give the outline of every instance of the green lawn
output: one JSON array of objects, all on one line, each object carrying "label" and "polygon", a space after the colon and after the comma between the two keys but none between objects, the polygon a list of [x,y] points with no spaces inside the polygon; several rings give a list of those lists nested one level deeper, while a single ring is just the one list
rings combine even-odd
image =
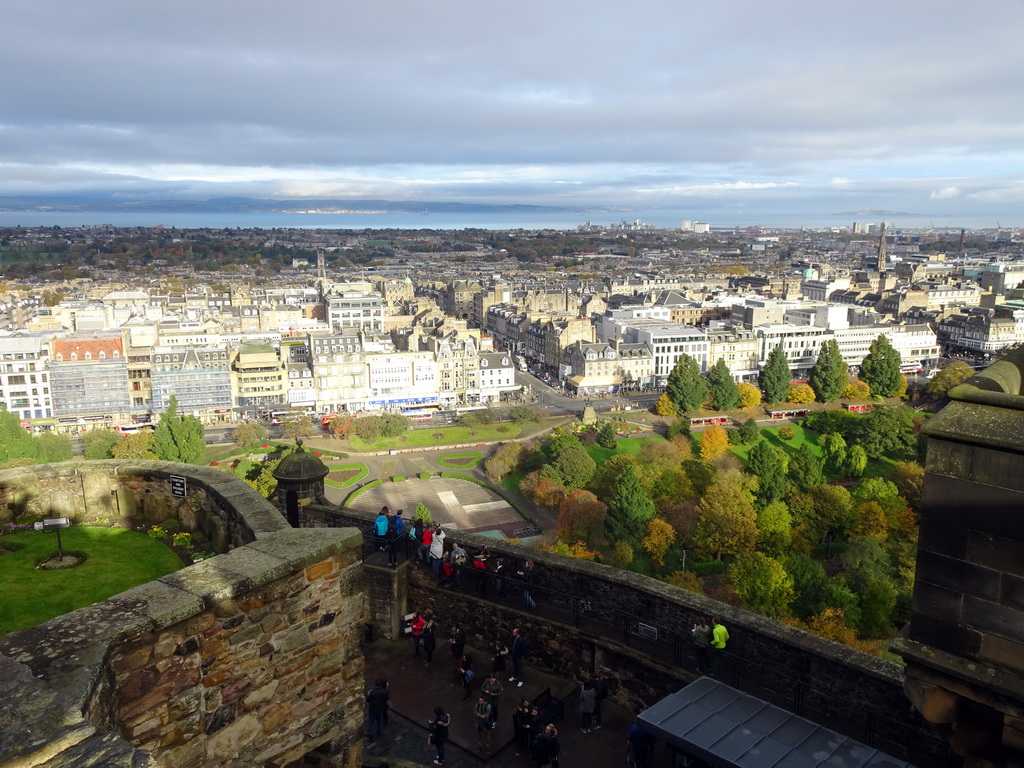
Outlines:
[{"label": "green lawn", "polygon": [[[809,444],[816,457],[821,458],[822,454],[817,442],[819,436],[817,432],[806,429],[798,425],[765,426],[761,430],[762,437],[773,445],[781,448],[790,456],[796,453],[804,443]],[[887,458],[878,460],[870,459],[864,473],[863,477],[882,476],[891,473],[896,462]],[[732,451],[745,465],[748,460],[750,451],[757,443],[732,446]],[[779,429],[788,426],[793,430],[794,436],[791,440],[784,440],[778,435]],[[835,476],[831,473],[825,472],[826,477],[829,481],[845,479],[845,475]]]},{"label": "green lawn", "polygon": [[64,551],[85,555],[87,559],[78,567],[60,570],[37,570],[35,566],[38,561],[56,553],[56,535],[31,531],[0,537],[0,547],[20,544],[20,549],[0,555],[0,591],[4,596],[0,609],[0,635],[35,625],[78,608],[93,604],[138,585],[149,582],[183,567],[177,555],[166,545],[144,534],[117,528],[93,527],[72,527],[61,532]]},{"label": "green lawn", "polygon": [[[355,436],[348,441],[353,451],[368,451],[398,448],[426,448],[456,443],[465,443],[513,439],[519,436],[522,430],[520,425],[515,423],[501,423],[471,427],[455,426],[418,429],[409,430],[396,438],[380,438],[371,442]],[[433,437],[439,433],[441,437]]]},{"label": "green lawn", "polygon": [[616,440],[616,450],[611,450],[594,444],[586,447],[586,450],[599,466],[609,459],[612,455],[619,454],[627,454],[636,455],[640,450],[644,442],[650,440],[656,440],[663,441],[664,437],[649,437],[628,438],[624,438]]},{"label": "green lawn", "polygon": [[329,473],[324,480],[326,485],[338,488],[345,488],[361,480],[368,475],[368,468],[366,464],[362,463],[352,463],[348,464],[328,464]]}]

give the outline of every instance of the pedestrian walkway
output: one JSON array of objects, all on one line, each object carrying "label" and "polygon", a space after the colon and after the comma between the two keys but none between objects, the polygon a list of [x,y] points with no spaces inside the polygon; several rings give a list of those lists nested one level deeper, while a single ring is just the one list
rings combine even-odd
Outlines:
[{"label": "pedestrian walkway", "polygon": [[[434,749],[427,744],[427,721],[433,717],[433,708],[441,705],[452,717],[446,763],[451,768],[479,768],[483,766],[532,766],[533,762],[527,753],[517,756],[513,739],[512,714],[521,697],[534,698],[549,686],[553,696],[565,700],[565,720],[555,722],[561,745],[561,765],[591,768],[621,768],[625,759],[626,733],[634,717],[621,707],[605,702],[603,727],[588,734],[581,733],[577,683],[533,670],[528,659],[525,668],[526,683],[521,688],[508,681],[509,671],[500,680],[506,691],[502,694],[497,727],[491,731],[491,754],[486,757],[478,756],[472,709],[476,696],[463,700],[464,691],[457,682],[445,632],[438,632],[438,649],[430,666],[412,654],[411,640],[394,641],[378,640],[366,648],[365,673],[367,690],[377,676],[386,675],[390,684],[392,716],[383,736],[364,745],[365,756],[433,765]],[[479,681],[490,671],[491,653],[467,647],[474,659]]]}]

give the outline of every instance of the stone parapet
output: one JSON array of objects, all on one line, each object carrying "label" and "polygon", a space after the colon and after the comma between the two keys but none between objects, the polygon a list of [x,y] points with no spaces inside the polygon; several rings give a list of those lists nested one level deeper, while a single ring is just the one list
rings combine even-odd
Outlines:
[{"label": "stone parapet", "polygon": [[[229,551],[53,620],[0,638],[0,764],[61,767],[97,765],[129,766],[286,765],[315,750],[336,765],[357,765],[361,748],[363,693],[362,631],[367,611],[359,532],[350,528],[292,530],[263,498],[229,486],[243,483],[220,473],[202,469],[190,486],[207,492],[202,515],[225,515],[228,540],[249,539]],[[121,489],[162,483],[163,475],[191,473],[194,468],[155,462],[98,462],[87,473],[109,472],[110,483]],[[61,481],[81,483],[83,465],[67,464],[17,474],[45,492]],[[9,488],[12,480],[0,472],[0,487]],[[85,520],[96,512],[85,504]]]}]

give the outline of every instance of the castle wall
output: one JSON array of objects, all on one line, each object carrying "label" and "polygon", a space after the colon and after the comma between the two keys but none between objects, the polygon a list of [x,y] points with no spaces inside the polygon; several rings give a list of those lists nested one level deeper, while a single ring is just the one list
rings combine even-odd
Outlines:
[{"label": "castle wall", "polygon": [[[242,546],[40,625],[0,637],[0,696],[23,704],[0,712],[0,764],[16,761],[21,765],[92,765],[100,754],[112,765],[199,768],[203,766],[283,766],[314,750],[338,767],[360,764],[363,723],[363,659],[361,651],[366,603],[358,530],[292,530],[271,505],[242,483],[219,472],[156,462],[95,462],[83,473],[81,463],[43,467],[33,476],[0,472],[0,488],[10,489],[26,479],[33,481],[41,499],[78,488],[95,502],[113,489],[131,494],[141,507],[144,497],[169,492],[161,473],[189,474],[191,486],[205,489],[204,511],[196,515],[197,522],[228,505],[225,542],[247,538]],[[101,506],[85,500],[77,519],[90,519]],[[179,500],[166,499],[166,509],[181,509]],[[110,472],[103,483],[101,468]]]}]

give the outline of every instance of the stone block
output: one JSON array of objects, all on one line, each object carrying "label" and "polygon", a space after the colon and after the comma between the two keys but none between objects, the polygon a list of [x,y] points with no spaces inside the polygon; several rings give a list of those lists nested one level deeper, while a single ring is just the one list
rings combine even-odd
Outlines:
[{"label": "stone block", "polygon": [[976,658],[980,651],[982,638],[982,632],[949,621],[914,612],[910,624],[910,639],[925,644],[930,645],[953,654],[969,658]]},{"label": "stone block", "polygon": [[1008,639],[1024,638],[1024,611],[1015,610],[991,601],[983,600],[965,595],[963,607],[963,615],[964,623],[981,631],[998,635]]},{"label": "stone block", "polygon": [[296,569],[303,568],[326,559],[338,552],[362,546],[362,537],[358,529],[290,529],[276,532],[253,543],[250,547],[286,560]]},{"label": "stone block", "polygon": [[923,581],[916,581],[913,596],[913,610],[917,612],[959,624],[961,617],[962,594],[961,593],[930,584]]},{"label": "stone block", "polygon": [[207,753],[209,758],[215,761],[227,760],[239,756],[263,731],[262,725],[253,713],[248,713],[240,718],[209,736],[207,743]]},{"label": "stone block", "polygon": [[954,558],[984,563],[984,560],[978,560],[974,558],[968,558],[968,545],[971,533],[967,528],[960,525],[947,523],[940,524],[922,520],[919,531],[918,543],[919,551],[926,551]]},{"label": "stone block", "polygon": [[[997,536],[987,532],[972,531],[968,537],[966,559],[970,561],[1002,572],[1024,577],[1024,541]],[[1024,510],[1022,510],[1021,519],[1024,527]]]},{"label": "stone block", "polygon": [[202,599],[158,580],[137,587],[110,598],[109,602],[146,617],[152,621],[155,628],[161,629],[183,621],[201,612],[204,607]]},{"label": "stone block", "polygon": [[1018,611],[1024,611],[1024,577],[1017,576],[1003,573],[1002,588],[999,602],[1006,607],[1014,609]]},{"label": "stone block", "polygon": [[285,577],[294,570],[291,564],[285,559],[255,548],[251,546],[243,546],[218,556],[226,561],[226,567],[248,578],[253,587],[257,588]]},{"label": "stone block", "polygon": [[176,572],[160,578],[160,581],[201,598],[208,606],[219,601],[234,598],[247,592],[251,585],[246,577],[230,569],[227,560],[221,557],[215,557],[195,564]]},{"label": "stone block", "polygon": [[313,582],[323,578],[331,573],[334,569],[334,563],[332,559],[328,559],[310,566],[305,569],[305,574],[306,578],[309,582]]},{"label": "stone block", "polygon": [[953,477],[968,478],[970,474],[973,452],[971,446],[960,443],[934,438],[928,439],[927,472]]},{"label": "stone block", "polygon": [[1001,580],[999,572],[976,564],[923,551],[918,553],[916,579],[918,581],[992,601],[998,600]]},{"label": "stone block", "polygon": [[974,450],[974,457],[971,467],[970,479],[975,482],[1007,489],[1019,491],[1024,491],[1024,472],[1020,471],[1022,458],[1019,453],[978,446]]},{"label": "stone block", "polygon": [[1018,639],[1007,639],[991,634],[983,636],[980,657],[982,661],[1001,667],[1019,672],[1024,672],[1024,642]]}]

